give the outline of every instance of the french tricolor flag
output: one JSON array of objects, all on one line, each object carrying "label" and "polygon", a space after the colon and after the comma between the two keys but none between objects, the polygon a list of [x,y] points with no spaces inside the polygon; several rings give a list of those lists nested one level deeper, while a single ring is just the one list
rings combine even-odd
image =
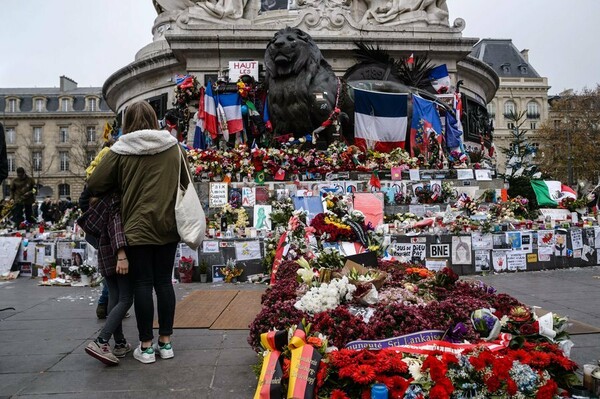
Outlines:
[{"label": "french tricolor flag", "polygon": [[364,150],[370,149],[381,152],[389,152],[398,147],[404,148],[405,144],[408,124],[408,114],[407,110],[408,94],[374,92],[354,88],[355,114],[355,144]]},{"label": "french tricolor flag", "polygon": [[440,94],[449,92],[451,84],[450,76],[449,75],[446,64],[444,64],[436,67],[432,70],[429,76],[432,85],[436,91],[436,92]]},{"label": "french tricolor flag", "polygon": [[213,95],[212,88],[212,84],[210,80],[208,82],[203,96],[201,96],[198,117],[199,122],[201,121],[200,125],[201,129],[208,132],[214,140],[217,136],[218,132],[217,128],[217,124],[216,103]]},{"label": "french tricolor flag", "polygon": [[218,94],[217,97],[218,102],[223,108],[225,115],[227,123],[227,127],[230,134],[234,134],[243,130],[243,123],[241,107],[241,96],[236,92],[234,93],[228,93]]}]

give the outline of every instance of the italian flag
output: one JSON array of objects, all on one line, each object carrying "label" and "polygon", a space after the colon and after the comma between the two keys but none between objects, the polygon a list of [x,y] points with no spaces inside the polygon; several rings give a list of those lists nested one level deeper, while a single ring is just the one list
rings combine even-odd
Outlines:
[{"label": "italian flag", "polygon": [[531,184],[535,193],[538,203],[540,207],[547,206],[556,206],[565,198],[570,198],[577,199],[577,195],[574,190],[558,181],[531,180]]}]

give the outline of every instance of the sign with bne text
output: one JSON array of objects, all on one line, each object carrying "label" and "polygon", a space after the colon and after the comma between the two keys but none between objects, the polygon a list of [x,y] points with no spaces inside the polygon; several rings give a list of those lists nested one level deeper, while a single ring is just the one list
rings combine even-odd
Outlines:
[{"label": "sign with bne text", "polygon": [[435,258],[449,258],[450,256],[450,245],[448,244],[431,244],[430,247],[430,257]]}]

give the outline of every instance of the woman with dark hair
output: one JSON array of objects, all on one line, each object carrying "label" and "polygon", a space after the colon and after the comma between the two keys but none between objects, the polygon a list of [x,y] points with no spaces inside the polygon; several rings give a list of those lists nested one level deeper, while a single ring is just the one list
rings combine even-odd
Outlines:
[{"label": "woman with dark hair", "polygon": [[[153,108],[146,102],[137,102],[129,106],[126,112],[123,125],[123,135],[110,149],[88,180],[88,189],[96,195],[115,190],[121,193],[121,212],[127,245],[125,249],[126,257],[119,260],[118,272],[130,273],[134,284],[134,304],[140,343],[134,351],[134,357],[142,363],[151,363],[155,361],[155,351],[163,358],[172,358],[174,354],[171,343],[175,306],[175,296],[171,279],[176,249],[180,238],[177,232],[174,210],[180,171],[181,155],[177,140],[167,132],[158,130],[158,120]],[[153,345],[153,321],[154,317],[153,288],[157,298],[159,333],[158,343]],[[187,173],[181,175],[181,185],[188,186]]]}]

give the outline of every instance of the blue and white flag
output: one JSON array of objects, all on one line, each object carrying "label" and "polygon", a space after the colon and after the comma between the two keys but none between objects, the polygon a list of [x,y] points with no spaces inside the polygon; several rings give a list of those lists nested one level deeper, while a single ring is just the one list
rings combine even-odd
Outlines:
[{"label": "blue and white flag", "polygon": [[432,85],[437,93],[446,93],[450,91],[451,82],[449,74],[447,68],[446,64],[443,64],[436,67],[432,70],[429,76]]},{"label": "blue and white flag", "polygon": [[382,152],[389,152],[398,147],[404,148],[406,139],[408,124],[408,115],[407,110],[408,98],[407,94],[377,92],[354,89],[355,117],[355,144],[364,150],[369,149]]}]

